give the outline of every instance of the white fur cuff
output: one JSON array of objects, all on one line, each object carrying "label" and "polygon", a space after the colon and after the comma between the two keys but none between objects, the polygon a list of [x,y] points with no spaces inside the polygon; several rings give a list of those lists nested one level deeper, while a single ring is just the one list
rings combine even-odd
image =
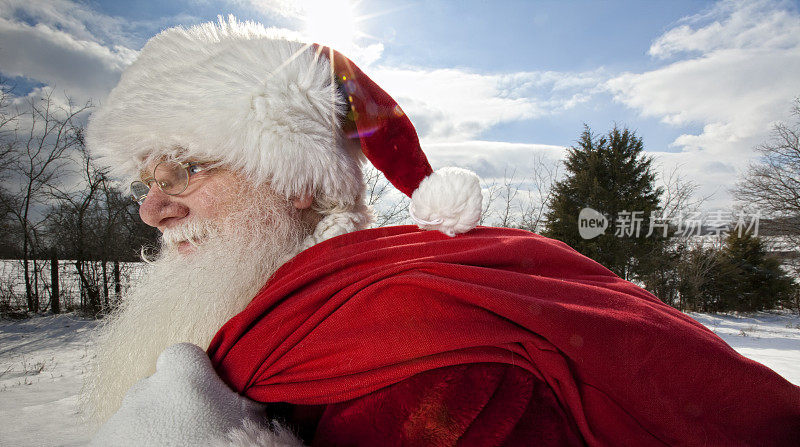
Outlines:
[{"label": "white fur cuff", "polygon": [[90,442],[90,446],[134,446],[138,447],[232,445],[261,446],[297,446],[302,444],[289,430],[274,423],[264,426],[257,423],[267,418],[263,404],[244,398],[230,389],[217,375],[206,352],[198,346],[187,343],[179,343],[169,347],[159,356],[155,374],[139,381],[128,391],[119,410],[101,427]]},{"label": "white fur cuff", "polygon": [[231,430],[225,439],[219,439],[211,445],[214,447],[296,447],[304,445],[302,441],[294,436],[291,431],[275,422],[271,422],[269,427],[265,427],[251,420],[245,420],[242,426]]}]

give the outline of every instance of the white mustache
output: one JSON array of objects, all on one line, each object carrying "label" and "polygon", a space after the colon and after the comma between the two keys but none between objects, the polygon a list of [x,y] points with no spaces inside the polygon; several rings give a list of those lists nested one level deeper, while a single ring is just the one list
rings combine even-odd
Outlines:
[{"label": "white mustache", "polygon": [[161,237],[163,245],[169,248],[175,248],[182,242],[188,242],[193,245],[197,246],[215,233],[214,227],[209,220],[193,220],[175,227],[165,229]]}]

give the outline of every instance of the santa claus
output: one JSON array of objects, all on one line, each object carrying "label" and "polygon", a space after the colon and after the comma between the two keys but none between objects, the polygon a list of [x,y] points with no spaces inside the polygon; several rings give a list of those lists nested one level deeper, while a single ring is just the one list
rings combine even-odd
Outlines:
[{"label": "santa claus", "polygon": [[[800,439],[800,389],[766,368],[741,356],[701,325],[561,243],[524,231],[478,227],[482,195],[476,175],[460,169],[431,170],[409,119],[395,101],[342,55],[326,47],[301,43],[282,32],[232,20],[166,30],[149,41],[88,124],[87,145],[119,177],[128,178],[143,221],[163,232],[160,252],[144,256],[149,265],[102,329],[86,403],[101,425],[93,441],[97,445],[585,445],[789,445]],[[411,199],[410,215],[419,225],[370,229],[361,168],[368,161]]]}]

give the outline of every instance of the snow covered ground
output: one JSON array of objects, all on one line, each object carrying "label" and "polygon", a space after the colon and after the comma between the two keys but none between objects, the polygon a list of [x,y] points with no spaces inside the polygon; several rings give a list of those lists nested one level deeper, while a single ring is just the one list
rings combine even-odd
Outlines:
[{"label": "snow covered ground", "polygon": [[[92,433],[82,421],[77,408],[78,397],[92,352],[92,347],[88,340],[98,322],[69,315],[43,316],[21,321],[0,321],[0,446],[70,446],[83,445]],[[748,315],[725,315],[691,314],[691,316],[715,332],[739,352],[768,366],[793,383],[800,386],[800,316],[783,313],[760,313]]]},{"label": "snow covered ground", "polygon": [[800,385],[800,317],[795,313],[784,312],[778,313],[759,312],[754,314],[728,315],[689,313],[690,316],[710,329],[718,335],[738,352],[769,367],[795,385]]},{"label": "snow covered ground", "polygon": [[79,318],[71,314],[52,316],[44,316],[18,321],[0,321],[0,446],[75,446],[85,444],[90,435],[78,412],[77,403],[91,350],[88,340],[92,331],[98,325],[97,321]]}]

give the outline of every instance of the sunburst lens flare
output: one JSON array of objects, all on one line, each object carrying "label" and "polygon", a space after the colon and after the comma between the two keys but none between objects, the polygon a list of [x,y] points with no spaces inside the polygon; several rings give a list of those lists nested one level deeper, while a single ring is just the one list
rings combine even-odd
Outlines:
[{"label": "sunburst lens flare", "polygon": [[358,33],[356,24],[358,20],[355,14],[353,2],[346,0],[320,0],[306,3],[303,13],[305,24],[305,34],[314,42],[340,50],[345,50],[353,46]]}]

